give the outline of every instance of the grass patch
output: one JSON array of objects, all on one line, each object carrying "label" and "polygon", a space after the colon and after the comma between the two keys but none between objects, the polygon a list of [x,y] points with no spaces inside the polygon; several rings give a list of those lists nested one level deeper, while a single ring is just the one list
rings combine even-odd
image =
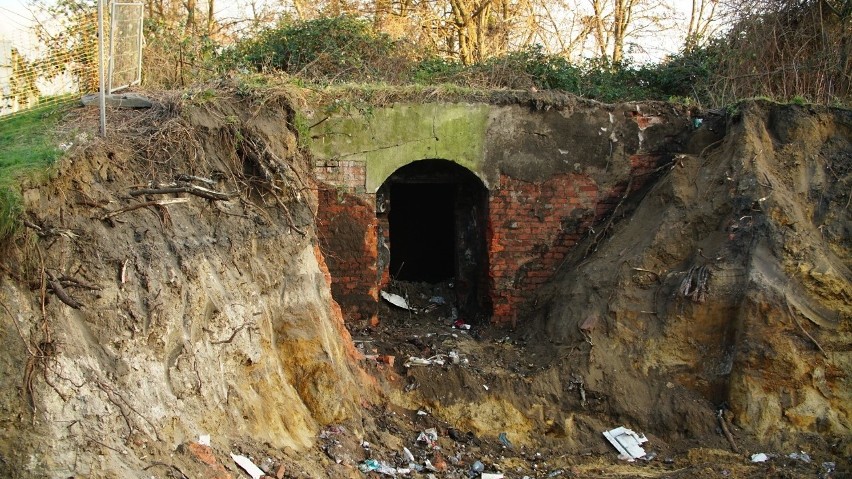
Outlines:
[{"label": "grass patch", "polygon": [[22,201],[20,193],[20,182],[23,177],[28,177],[43,172],[53,164],[62,154],[55,131],[56,126],[62,115],[67,109],[68,105],[53,105],[48,107],[40,108],[15,114],[8,117],[0,117],[0,238],[5,238],[16,230],[22,210]]}]

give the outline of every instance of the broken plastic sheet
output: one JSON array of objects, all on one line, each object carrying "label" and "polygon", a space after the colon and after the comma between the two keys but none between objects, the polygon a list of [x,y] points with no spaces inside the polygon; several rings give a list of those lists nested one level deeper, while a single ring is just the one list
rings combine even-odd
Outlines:
[{"label": "broken plastic sheet", "polygon": [[640,445],[648,441],[644,435],[640,435],[631,430],[624,427],[616,428],[602,433],[607,439],[621,454],[625,458],[631,461],[645,456],[645,451]]},{"label": "broken plastic sheet", "polygon": [[413,366],[429,366],[434,365],[443,366],[446,362],[446,355],[438,354],[429,358],[411,357],[404,363],[405,368],[409,368]]},{"label": "broken plastic sheet", "polygon": [[383,299],[396,306],[403,309],[410,310],[412,309],[408,304],[406,300],[402,296],[395,294],[382,291],[380,293]]}]

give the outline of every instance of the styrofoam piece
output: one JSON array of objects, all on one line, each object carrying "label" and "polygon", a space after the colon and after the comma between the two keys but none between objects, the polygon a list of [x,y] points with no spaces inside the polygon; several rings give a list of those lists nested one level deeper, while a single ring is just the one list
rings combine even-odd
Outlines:
[{"label": "styrofoam piece", "polygon": [[622,426],[602,433],[607,439],[621,454],[629,459],[637,459],[646,455],[645,450],[639,445],[648,441],[644,435],[639,435],[633,431]]}]

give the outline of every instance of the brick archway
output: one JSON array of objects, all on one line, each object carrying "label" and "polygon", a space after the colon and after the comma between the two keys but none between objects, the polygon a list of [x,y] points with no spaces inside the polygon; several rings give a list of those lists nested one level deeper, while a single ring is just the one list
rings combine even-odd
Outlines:
[{"label": "brick archway", "polygon": [[454,283],[457,301],[461,314],[467,318],[490,315],[490,304],[487,293],[488,263],[486,244],[486,228],[488,213],[488,191],[483,183],[473,172],[451,161],[430,159],[412,162],[399,168],[388,177],[377,192],[377,216],[380,234],[379,243],[380,269],[385,271],[383,284],[392,278],[405,281],[436,283],[444,281]]}]

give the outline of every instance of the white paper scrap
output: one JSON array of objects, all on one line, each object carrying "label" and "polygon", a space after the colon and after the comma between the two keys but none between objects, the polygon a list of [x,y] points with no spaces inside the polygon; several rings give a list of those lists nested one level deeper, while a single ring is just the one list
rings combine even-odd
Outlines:
[{"label": "white paper scrap", "polygon": [[235,463],[241,467],[247,473],[254,479],[260,479],[265,473],[248,458],[244,456],[240,455],[230,454]]}]

